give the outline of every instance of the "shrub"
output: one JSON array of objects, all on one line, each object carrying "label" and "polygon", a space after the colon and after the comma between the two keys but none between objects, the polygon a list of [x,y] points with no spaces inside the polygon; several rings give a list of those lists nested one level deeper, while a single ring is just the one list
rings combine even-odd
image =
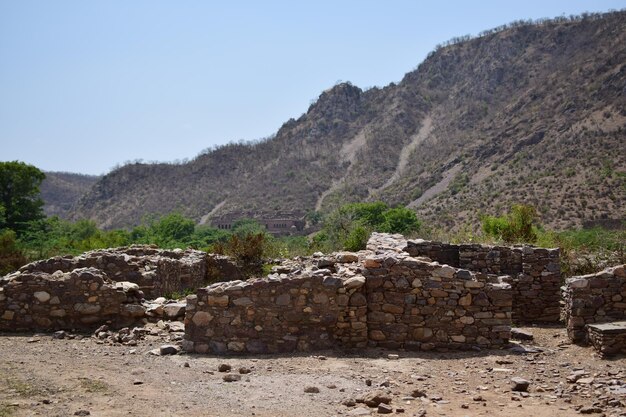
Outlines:
[{"label": "shrub", "polygon": [[419,231],[421,227],[421,222],[419,221],[415,212],[405,207],[398,207],[387,210],[383,214],[384,222],[380,227],[380,231],[391,233],[397,233],[406,234]]},{"label": "shrub", "polygon": [[365,249],[369,235],[369,232],[362,226],[358,226],[351,230],[351,231],[348,235],[343,246],[346,250],[353,251],[357,251]]},{"label": "shrub", "polygon": [[27,263],[27,259],[19,248],[16,241],[16,235],[14,231],[7,229],[0,233],[0,276],[7,274],[16,270]]},{"label": "shrub", "polygon": [[216,243],[213,248],[213,252],[220,254],[225,254],[231,256],[236,262],[246,276],[262,275],[266,248],[266,235],[262,233],[254,234],[252,233],[241,236],[235,234],[231,235],[229,239],[224,243],[220,242]]},{"label": "shrub", "polygon": [[537,235],[533,226],[537,216],[534,206],[518,204],[512,206],[510,212],[503,216],[498,217],[490,216],[484,216],[482,219],[482,229],[485,234],[508,243],[534,243],[537,239]]},{"label": "shrub", "polygon": [[384,202],[369,202],[367,203],[353,203],[345,205],[332,212],[324,219],[322,231],[313,239],[312,246],[319,250],[330,251],[339,249],[356,250],[364,249],[369,235],[372,231],[407,234],[418,231],[421,225],[415,213],[410,209],[403,207],[389,208]]}]

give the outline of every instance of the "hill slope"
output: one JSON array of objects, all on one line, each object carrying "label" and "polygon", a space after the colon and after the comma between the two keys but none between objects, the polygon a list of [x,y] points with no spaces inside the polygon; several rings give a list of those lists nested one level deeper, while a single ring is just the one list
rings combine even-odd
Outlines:
[{"label": "hill slope", "polygon": [[231,213],[244,213],[271,216],[280,211],[328,210],[343,202],[381,199],[391,204],[409,204],[427,221],[452,228],[477,219],[479,212],[496,213],[506,209],[512,201],[535,204],[545,224],[558,228],[580,225],[587,220],[625,217],[626,206],[626,11],[604,15],[531,24],[517,24],[438,49],[399,83],[365,91],[344,82],[324,92],[301,118],[288,120],[272,138],[256,143],[227,145],[203,154],[186,164],[135,164],[122,167],[101,178],[79,201],[71,216],[92,218],[107,228],[137,224],[144,214],[179,210],[199,221]]},{"label": "hill slope", "polygon": [[41,186],[41,196],[45,203],[44,207],[44,211],[47,216],[58,216],[62,218],[68,218],[71,210],[80,197],[86,193],[101,177],[71,173],[61,172],[45,172],[46,177]]}]

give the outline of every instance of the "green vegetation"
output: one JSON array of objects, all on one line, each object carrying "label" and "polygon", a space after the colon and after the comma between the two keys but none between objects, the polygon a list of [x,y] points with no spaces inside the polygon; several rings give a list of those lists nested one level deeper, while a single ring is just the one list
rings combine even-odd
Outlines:
[{"label": "green vegetation", "polygon": [[[0,229],[0,273],[5,274],[15,270],[29,261],[63,255],[76,255],[85,251],[138,244],[153,244],[163,248],[192,248],[226,254],[234,258],[247,276],[260,275],[270,268],[264,262],[269,258],[282,258],[310,254],[316,250],[330,251],[344,249],[355,251],[364,248],[370,233],[374,231],[409,234],[419,231],[421,225],[414,212],[403,207],[391,208],[381,202],[348,204],[325,216],[317,212],[309,213],[308,218],[311,223],[321,224],[321,231],[312,239],[301,236],[277,238],[267,233],[265,227],[254,220],[244,219],[235,222],[229,231],[202,225],[196,226],[194,221],[177,212],[161,216],[146,216],[141,224],[130,230],[100,230],[94,221],[87,219],[71,222],[54,217],[46,218],[41,214],[41,201],[38,196],[38,185],[43,177],[36,168],[15,162],[2,164],[5,172],[11,172],[5,176],[24,183],[22,197],[11,195],[2,206],[3,225]],[[7,191],[16,187],[7,185]]]},{"label": "green vegetation", "polygon": [[561,251],[561,259],[562,273],[566,276],[580,275],[597,272],[602,269],[613,265],[626,264],[626,227],[619,230],[608,230],[596,227],[589,229],[568,230],[559,232],[539,230],[536,245],[544,247],[559,247]]},{"label": "green vegetation", "polygon": [[15,232],[9,229],[0,232],[0,276],[10,272],[18,268],[27,262],[27,259],[17,245]]},{"label": "green vegetation", "polygon": [[537,240],[537,236],[535,223],[537,219],[537,213],[534,207],[529,205],[516,204],[512,206],[510,212],[501,217],[493,216],[482,216],[482,229],[485,235],[508,243],[533,243]]},{"label": "green vegetation", "polygon": [[[562,270],[565,276],[594,272],[613,264],[626,263],[626,227],[613,232],[599,228],[556,232],[544,229],[538,222],[537,212],[533,206],[520,204],[512,206],[507,214],[499,216],[481,216],[482,233],[477,233],[477,225],[469,223],[453,234],[443,230],[423,227],[413,211],[401,206],[392,208],[382,202],[356,203],[347,204],[324,216],[318,212],[311,212],[306,216],[310,223],[320,225],[320,231],[312,237],[294,236],[277,238],[267,233],[265,227],[254,220],[245,219],[235,222],[230,230],[223,230],[204,225],[195,225],[194,221],[177,212],[161,216],[146,216],[140,225],[130,230],[100,230],[93,220],[66,221],[55,217],[44,218],[37,189],[44,175],[34,167],[18,162],[0,163],[0,272],[0,276],[9,273],[30,261],[60,255],[74,255],[90,250],[139,244],[153,244],[163,248],[192,248],[231,255],[248,276],[265,274],[272,268],[267,259],[309,255],[315,251],[330,252],[343,249],[354,251],[364,249],[369,236],[373,231],[414,235],[420,232],[420,237],[455,242],[469,242],[513,244],[530,243],[545,247],[557,247],[561,248]],[[186,294],[171,294],[176,299]]]},{"label": "green vegetation", "polygon": [[354,251],[364,249],[369,235],[375,231],[381,232],[409,234],[419,231],[421,223],[413,211],[404,207],[389,208],[384,202],[373,202],[371,203],[353,203],[345,205],[330,213],[322,222],[322,230],[313,239],[313,247],[319,250],[328,251],[343,249]]},{"label": "green vegetation", "polygon": [[43,218],[43,202],[39,195],[39,187],[45,176],[41,171],[32,165],[28,165],[22,162],[15,161],[11,162],[0,162],[0,230],[5,229],[10,229],[20,235],[30,222]]},{"label": "green vegetation", "polygon": [[454,195],[460,192],[463,188],[469,184],[469,178],[468,174],[464,172],[459,172],[454,178],[449,187],[451,194]]},{"label": "green vegetation", "polygon": [[186,297],[195,293],[195,290],[192,288],[187,288],[180,292],[176,291],[163,294],[163,296],[167,299],[174,300],[178,300]]},{"label": "green vegetation", "polygon": [[13,407],[9,405],[2,403],[0,403],[0,417],[9,417],[13,415],[14,415]]},{"label": "green vegetation", "polygon": [[46,390],[17,378],[10,377],[6,379],[6,384],[9,389],[14,391],[17,394],[22,397],[26,397],[27,398],[39,395],[44,395],[46,392]]}]

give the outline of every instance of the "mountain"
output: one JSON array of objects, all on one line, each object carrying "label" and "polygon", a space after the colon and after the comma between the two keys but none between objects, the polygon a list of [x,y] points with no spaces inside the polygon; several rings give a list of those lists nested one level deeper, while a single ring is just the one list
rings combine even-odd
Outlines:
[{"label": "mountain", "polygon": [[74,218],[92,218],[105,228],[136,225],[146,213],[167,213],[176,209],[202,223],[244,215],[271,218],[286,210],[296,216],[312,210],[327,211],[345,202],[375,200],[411,206],[425,222],[455,229],[466,223],[476,224],[479,213],[500,214],[516,201],[535,205],[544,224],[558,229],[595,221],[624,219],[626,208],[626,11],[526,23],[519,22],[484,32],[478,37],[456,39],[430,53],[426,60],[396,84],[364,90],[345,82],[324,91],[303,116],[287,121],[273,137],[253,143],[232,143],[206,152],[185,164],[132,164],[121,167],[99,179],[79,200],[70,214]]},{"label": "mountain", "polygon": [[83,194],[84,194],[101,178],[98,176],[94,176],[63,172],[45,172],[46,177],[40,186],[41,196],[45,203],[44,207],[44,211],[47,216],[58,216],[62,218],[68,218],[71,210],[73,206]]}]

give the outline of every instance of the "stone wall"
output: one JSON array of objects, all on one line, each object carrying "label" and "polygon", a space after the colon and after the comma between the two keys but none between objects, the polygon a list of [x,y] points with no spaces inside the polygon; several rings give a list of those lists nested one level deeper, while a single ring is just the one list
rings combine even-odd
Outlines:
[{"label": "stone wall", "polygon": [[587,332],[586,325],[590,324],[626,320],[626,265],[621,265],[603,270],[595,274],[573,277],[566,280],[563,290],[564,307],[562,311],[562,318],[566,324],[569,337],[572,341],[585,343],[587,339]]},{"label": "stone wall", "polygon": [[496,276],[472,272],[433,262],[420,261],[410,257],[375,256],[366,258],[363,274],[366,279],[366,289],[368,312],[368,325],[370,345],[392,348],[402,348],[416,350],[430,350],[434,348],[461,348],[471,346],[501,346],[508,341],[510,334],[512,299],[511,287]]},{"label": "stone wall", "polygon": [[420,240],[408,240],[404,250],[412,256],[427,257],[435,261],[455,267],[490,274],[506,274],[512,277],[507,281],[512,285],[513,295],[513,321],[520,323],[555,323],[559,321],[561,276],[560,271],[560,255],[558,249],[547,249],[528,246],[511,247],[470,244],[462,244],[458,245]]},{"label": "stone wall", "polygon": [[600,355],[602,358],[621,353],[626,353],[626,321],[619,322],[615,322],[595,324],[591,324],[587,325],[587,335],[588,341]]},{"label": "stone wall", "polygon": [[192,352],[225,354],[305,351],[334,347],[348,348],[371,346],[425,350],[439,348],[500,347],[507,343],[510,332],[512,300],[511,288],[501,277],[473,272],[411,257],[400,249],[395,236],[375,235],[367,247],[376,249],[355,254],[343,253],[311,259],[307,264],[283,266],[284,272],[253,280],[214,284],[187,298],[186,329],[184,349]]},{"label": "stone wall", "polygon": [[79,268],[69,272],[58,271],[53,273],[37,272],[19,272],[0,279],[0,331],[9,331],[75,329],[90,329],[105,323],[120,326],[129,325],[143,318],[145,312],[140,303],[141,295],[136,285],[126,282],[113,282],[102,271],[92,268]]},{"label": "stone wall", "polygon": [[191,250],[160,250],[152,246],[132,246],[130,247],[92,251],[76,257],[57,257],[28,264],[15,273],[0,279],[0,330],[19,331],[27,330],[92,329],[101,324],[110,324],[115,327],[129,324],[144,318],[167,316],[170,310],[182,311],[185,305],[167,305],[140,303],[143,298],[155,298],[202,287],[208,283],[223,280],[241,278],[241,270],[227,257]]},{"label": "stone wall", "polygon": [[20,272],[41,272],[51,274],[56,271],[67,272],[81,268],[95,268],[101,271],[114,281],[126,281],[136,283],[148,298],[155,298],[169,293],[178,292],[182,293],[186,289],[194,289],[206,284],[207,280],[207,254],[201,251],[176,249],[172,250],[160,250],[153,246],[143,245],[135,245],[128,247],[91,251],[75,257],[56,257],[31,263],[21,268]]},{"label": "stone wall", "polygon": [[[256,353],[304,351],[329,348],[337,345],[338,339],[348,346],[365,346],[367,332],[365,322],[366,308],[351,317],[350,311],[357,311],[359,306],[349,307],[350,294],[343,281],[330,275],[326,270],[316,274],[306,274],[284,278],[258,279],[244,282],[239,281],[216,284],[198,291],[196,295],[187,297],[187,314],[185,324],[186,341],[183,346],[186,350],[202,353]],[[352,322],[363,324],[355,328]]]}]

